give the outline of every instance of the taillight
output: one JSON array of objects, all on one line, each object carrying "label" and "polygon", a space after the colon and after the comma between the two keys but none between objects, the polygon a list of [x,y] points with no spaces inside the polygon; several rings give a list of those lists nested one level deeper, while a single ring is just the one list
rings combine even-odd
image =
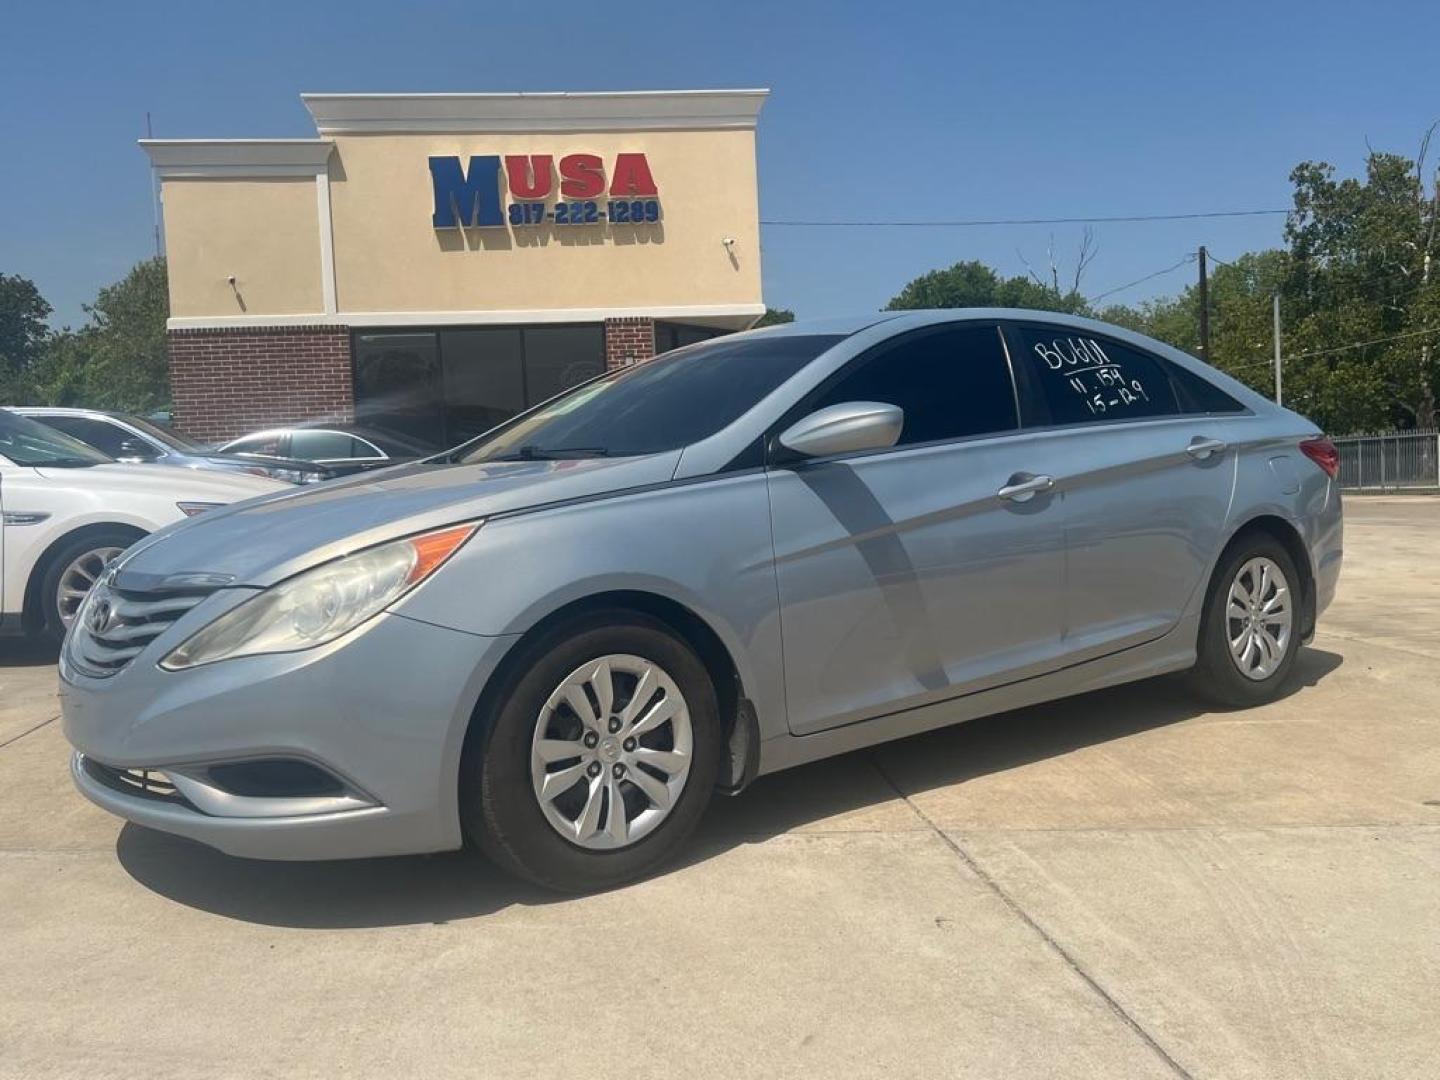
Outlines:
[{"label": "taillight", "polygon": [[1340,464],[1339,451],[1333,442],[1326,438],[1314,438],[1302,441],[1299,445],[1300,450],[1332,479],[1338,475]]}]

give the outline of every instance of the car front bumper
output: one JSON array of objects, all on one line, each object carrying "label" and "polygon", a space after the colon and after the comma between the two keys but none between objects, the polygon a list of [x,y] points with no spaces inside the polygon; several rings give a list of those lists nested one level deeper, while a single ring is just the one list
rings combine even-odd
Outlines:
[{"label": "car front bumper", "polygon": [[[466,731],[481,690],[514,637],[480,637],[385,613],[335,643],[305,652],[228,660],[182,672],[163,672],[155,663],[175,643],[167,633],[117,675],[90,679],[61,658],[61,698],[65,734],[75,749],[71,776],[81,793],[104,809],[136,823],[197,840],[234,856],[288,860],[353,858],[455,849],[462,843],[458,809],[459,762]],[[296,763],[332,781],[323,792],[235,790],[214,777],[275,760]],[[114,781],[123,773],[141,770],[159,772],[174,782],[175,793],[161,797]]]}]

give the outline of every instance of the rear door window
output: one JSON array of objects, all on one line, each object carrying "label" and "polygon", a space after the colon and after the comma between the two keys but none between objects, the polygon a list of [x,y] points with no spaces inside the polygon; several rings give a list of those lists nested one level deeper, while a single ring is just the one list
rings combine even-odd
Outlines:
[{"label": "rear door window", "polygon": [[1019,354],[1014,360],[1023,367],[1037,406],[1036,422],[1063,425],[1144,419],[1176,415],[1180,411],[1166,367],[1159,358],[1108,338],[1096,336],[1073,327],[1022,325],[1013,328]]},{"label": "rear door window", "polygon": [[1188,414],[1221,414],[1246,412],[1246,407],[1204,377],[1172,363],[1166,365],[1170,373],[1181,412]]},{"label": "rear door window", "polygon": [[283,456],[283,435],[278,433],[266,433],[243,438],[225,446],[225,453]]},{"label": "rear door window", "polygon": [[348,459],[357,456],[374,456],[373,449],[357,452],[356,441],[348,433],[320,430],[295,430],[291,436],[291,453],[298,458],[317,461],[323,460]]}]

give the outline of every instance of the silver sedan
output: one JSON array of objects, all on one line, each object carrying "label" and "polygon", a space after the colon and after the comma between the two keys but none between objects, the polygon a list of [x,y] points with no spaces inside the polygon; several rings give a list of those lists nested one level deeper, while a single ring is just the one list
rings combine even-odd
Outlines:
[{"label": "silver sedan", "polygon": [[471,841],[502,866],[557,890],[599,889],[645,874],[685,843],[715,789],[735,793],[760,774],[971,718],[1168,672],[1191,670],[1193,687],[1227,708],[1274,699],[1335,590],[1343,537],[1335,448],[1309,423],[1187,355],[1114,326],[1024,310],[887,313],[844,322],[797,324],[715,339],[585,383],[443,456],[217,510],[137,544],[110,568],[75,620],[61,656],[63,707],[75,782],[90,799],[126,818],[252,858],[317,859],[449,850]]}]

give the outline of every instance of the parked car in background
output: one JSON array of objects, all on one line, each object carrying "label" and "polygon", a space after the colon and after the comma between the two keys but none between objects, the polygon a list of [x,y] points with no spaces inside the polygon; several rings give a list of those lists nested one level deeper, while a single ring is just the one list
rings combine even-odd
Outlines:
[{"label": "parked car in background", "polygon": [[546,886],[574,891],[607,887],[646,873],[686,841],[716,787],[735,792],[759,775],[936,727],[1168,672],[1190,671],[1192,687],[1228,708],[1261,704],[1278,696],[1335,590],[1343,552],[1336,449],[1311,423],[1184,353],[1116,326],[1030,310],[880,313],[848,322],[796,323],[695,344],[584,383],[453,450],[407,467],[208,514],[125,555],[86,605],[175,604],[142,628],[81,616],[59,660],[74,781],[89,798],[121,816],[253,858],[341,858],[445,850],[471,839],[498,863]]},{"label": "parked car in background", "polygon": [[340,475],[409,462],[438,452],[442,447],[422,443],[408,436],[382,429],[346,423],[266,429],[225,443],[219,448],[222,453],[245,455],[271,455],[301,459],[319,464]]},{"label": "parked car in background", "polygon": [[297,484],[315,483],[335,476],[331,470],[314,462],[276,456],[242,455],[215,451],[166,427],[139,416],[106,410],[37,406],[11,408],[13,412],[41,422],[85,443],[119,462],[166,464],[190,468],[250,473]]},{"label": "parked car in background", "polygon": [[[0,408],[0,630],[47,636],[59,642],[88,592],[113,557],[144,536],[167,525],[235,501],[295,488],[283,482],[243,473],[228,474],[176,469],[149,464],[121,464],[86,444],[28,418]],[[167,607],[163,599],[150,610]]]}]

